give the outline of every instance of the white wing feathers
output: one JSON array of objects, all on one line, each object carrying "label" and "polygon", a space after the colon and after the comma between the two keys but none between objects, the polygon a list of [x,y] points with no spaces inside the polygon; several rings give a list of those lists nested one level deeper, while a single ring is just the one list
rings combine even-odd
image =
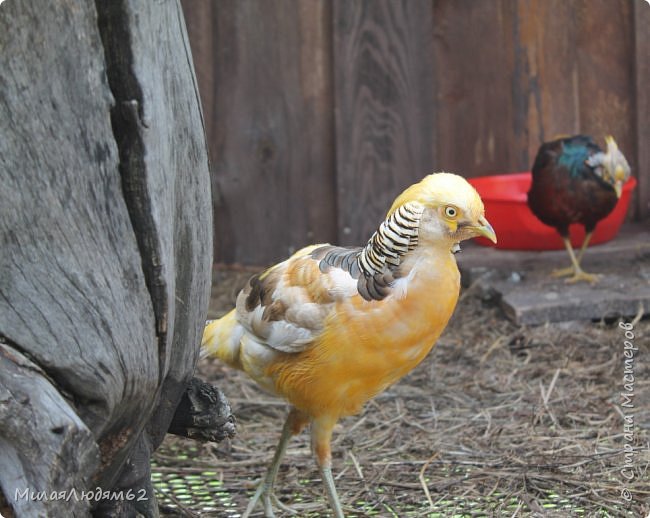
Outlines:
[{"label": "white wing feathers", "polygon": [[241,291],[237,299],[237,319],[255,341],[277,351],[288,353],[297,353],[309,347],[323,329],[328,315],[334,310],[336,301],[358,294],[355,280],[346,272],[335,268],[326,273],[319,271],[318,262],[306,254],[298,254],[258,276],[253,277],[248,286]]}]

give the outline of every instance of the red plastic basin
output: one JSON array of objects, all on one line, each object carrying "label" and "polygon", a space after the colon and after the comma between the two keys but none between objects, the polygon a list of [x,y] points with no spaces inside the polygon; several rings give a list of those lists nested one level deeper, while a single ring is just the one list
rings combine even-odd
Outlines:
[{"label": "red plastic basin", "polygon": [[[538,220],[527,205],[527,193],[531,184],[531,172],[518,173],[480,177],[468,180],[480,194],[485,206],[486,216],[495,230],[498,240],[496,245],[483,238],[475,239],[480,244],[486,246],[495,246],[500,249],[525,250],[552,250],[565,248],[563,242],[556,230]],[[632,176],[623,187],[622,195],[613,211],[604,219],[599,222],[593,234],[590,244],[604,243],[615,237],[626,215],[632,192],[636,185],[636,179]],[[577,248],[582,244],[585,234],[583,226],[577,224],[570,227],[570,234],[572,245]]]}]

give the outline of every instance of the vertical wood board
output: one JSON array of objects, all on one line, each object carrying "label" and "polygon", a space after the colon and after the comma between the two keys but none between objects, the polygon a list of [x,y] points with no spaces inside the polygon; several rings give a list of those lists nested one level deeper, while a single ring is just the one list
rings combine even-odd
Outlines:
[{"label": "vertical wood board", "polygon": [[634,0],[634,38],[635,77],[633,95],[635,102],[635,141],[637,154],[636,161],[637,169],[634,173],[638,181],[637,193],[638,205],[638,219],[650,219],[650,144],[650,93],[650,6],[647,2],[640,0]]},{"label": "vertical wood board", "polygon": [[214,74],[203,90],[214,90],[215,105],[207,110],[209,128],[214,128],[209,140],[215,180],[215,253],[219,261],[262,264],[281,259],[311,242],[336,240],[336,207],[334,198],[333,115],[331,108],[330,15],[328,3],[317,0],[298,2],[275,0],[263,2],[250,0],[236,1],[223,0],[212,13],[214,37]]},{"label": "vertical wood board", "polygon": [[458,173],[468,177],[520,170],[526,166],[516,145],[527,121],[527,98],[515,76],[516,71],[515,54],[516,3],[508,1],[483,2],[434,0],[434,19],[436,70],[437,139],[436,167]]},{"label": "vertical wood board", "polygon": [[337,196],[339,213],[339,241],[345,244],[363,244],[383,219],[395,196],[406,187],[432,171],[435,139],[433,97],[433,31],[431,2],[418,2],[381,0],[350,2],[343,0],[334,2],[334,23],[333,30],[335,82]]},{"label": "vertical wood board", "polygon": [[580,102],[577,59],[579,50],[577,46],[577,30],[574,26],[574,4],[565,0],[538,0],[530,2],[517,2],[513,29],[515,67],[512,80],[520,97],[515,107],[516,135],[512,145],[517,148],[519,169],[529,170],[541,143],[563,135],[580,133]]},{"label": "vertical wood board", "polygon": [[[638,175],[637,152],[637,145],[643,145],[635,136],[634,67],[634,40],[633,3],[628,0],[575,0],[576,22],[578,30],[578,50],[580,125],[581,131],[594,136],[601,146],[605,146],[604,139],[605,135],[613,135],[629,162],[636,176]],[[631,210],[632,214],[636,212],[637,198],[634,195]]]},{"label": "vertical wood board", "polygon": [[650,215],[650,173],[645,143],[648,132],[647,72],[649,48],[647,28],[649,6],[641,0],[498,0],[487,2],[464,0],[371,1],[225,0],[218,2],[183,0],[195,54],[214,169],[217,261],[263,264],[276,261],[304,243],[328,240],[357,245],[369,237],[397,192],[432,170],[448,170],[469,177],[528,170],[541,142],[566,134],[591,133],[602,145],[604,135],[612,133],[629,159],[639,183],[631,216]]}]

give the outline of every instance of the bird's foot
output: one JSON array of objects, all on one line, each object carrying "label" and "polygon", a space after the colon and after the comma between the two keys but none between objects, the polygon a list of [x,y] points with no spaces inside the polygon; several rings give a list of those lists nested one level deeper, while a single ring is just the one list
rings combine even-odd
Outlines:
[{"label": "bird's foot", "polygon": [[583,281],[593,284],[600,280],[600,275],[587,273],[581,270],[577,270],[572,276],[565,280],[565,283],[572,284]]},{"label": "bird's foot", "polygon": [[568,267],[559,269],[556,269],[551,272],[551,276],[554,277],[564,277],[573,275],[575,272],[573,265]]},{"label": "bird's foot", "polygon": [[259,485],[254,495],[251,499],[242,517],[243,518],[248,518],[258,505],[261,500],[266,518],[274,518],[275,516],[273,509],[274,506],[290,514],[297,514],[297,512],[280,501],[275,494],[272,485],[263,480]]},{"label": "bird's foot", "polygon": [[296,515],[299,513],[298,512],[289,506],[281,502],[275,494],[271,494],[271,498],[275,506],[292,515]]},{"label": "bird's foot", "polygon": [[260,482],[255,493],[251,499],[242,517],[243,518],[249,518],[251,514],[259,504],[261,498],[266,518],[274,518],[274,514],[271,502],[273,491],[273,487],[264,480]]}]

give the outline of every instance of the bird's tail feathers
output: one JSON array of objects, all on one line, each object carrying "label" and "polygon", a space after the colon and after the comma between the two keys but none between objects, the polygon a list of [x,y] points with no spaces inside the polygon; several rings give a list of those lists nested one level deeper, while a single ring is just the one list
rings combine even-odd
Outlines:
[{"label": "bird's tail feathers", "polygon": [[200,354],[201,359],[208,357],[216,357],[225,363],[233,367],[241,369],[240,355],[241,339],[244,331],[241,325],[237,322],[236,315],[236,310],[233,310],[219,319],[207,322],[204,329]]}]

